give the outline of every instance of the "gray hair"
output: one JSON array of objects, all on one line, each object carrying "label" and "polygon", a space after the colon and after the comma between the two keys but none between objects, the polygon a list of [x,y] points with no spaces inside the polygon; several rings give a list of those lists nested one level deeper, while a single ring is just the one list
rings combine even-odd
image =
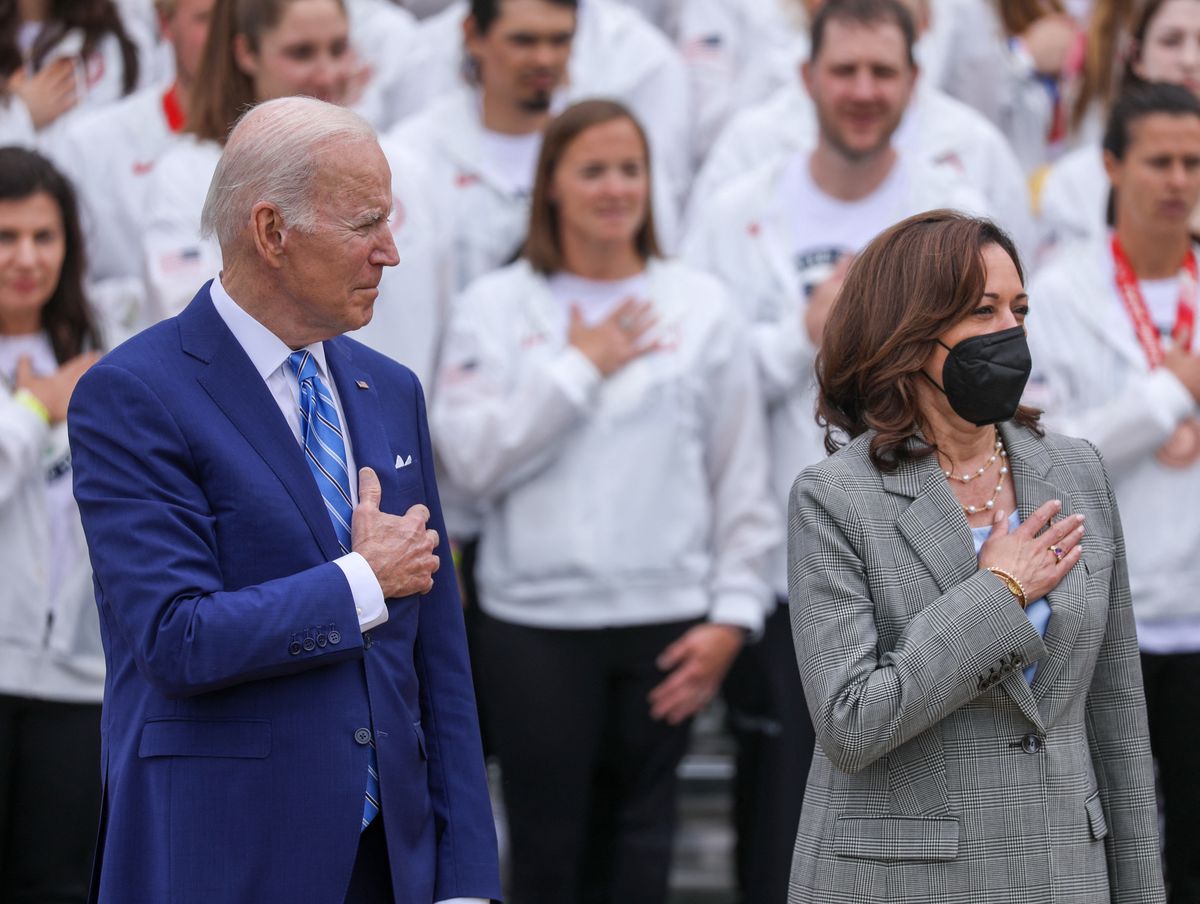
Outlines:
[{"label": "gray hair", "polygon": [[375,131],[364,118],[345,108],[312,98],[295,96],[267,101],[250,109],[232,130],[211,181],[202,214],[201,231],[205,238],[215,235],[223,250],[231,247],[247,224],[254,205],[264,201],[277,207],[287,227],[308,233],[318,226],[318,213],[313,204],[312,188],[323,152],[333,146],[365,141],[378,141]]}]

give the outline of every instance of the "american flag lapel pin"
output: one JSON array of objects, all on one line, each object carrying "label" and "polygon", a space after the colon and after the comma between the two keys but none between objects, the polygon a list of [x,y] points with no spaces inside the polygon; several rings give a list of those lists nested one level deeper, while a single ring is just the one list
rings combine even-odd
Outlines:
[{"label": "american flag lapel pin", "polygon": [[355,383],[358,388],[364,390],[369,389],[368,382],[361,380],[356,380]]}]

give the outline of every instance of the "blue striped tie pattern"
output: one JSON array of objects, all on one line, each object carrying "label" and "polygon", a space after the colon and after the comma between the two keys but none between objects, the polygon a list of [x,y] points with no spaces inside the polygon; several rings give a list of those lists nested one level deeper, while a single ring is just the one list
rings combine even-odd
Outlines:
[{"label": "blue striped tie pattern", "polygon": [[[311,353],[305,350],[291,354],[287,361],[299,382],[301,433],[306,461],[325,502],[342,554],[350,552],[352,543],[351,532],[352,507],[345,443],[336,407],[329,389],[320,376],[317,364]],[[368,750],[368,772],[361,829],[366,828],[379,812],[379,784],[376,749],[372,737]]]}]

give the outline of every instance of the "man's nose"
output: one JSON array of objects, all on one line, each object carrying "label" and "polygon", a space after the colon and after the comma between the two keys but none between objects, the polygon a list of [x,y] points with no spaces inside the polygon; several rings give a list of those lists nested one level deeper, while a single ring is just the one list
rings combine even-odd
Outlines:
[{"label": "man's nose", "polygon": [[371,256],[371,263],[380,266],[396,266],[400,260],[399,254],[390,228],[385,224],[385,228],[381,230],[382,236]]}]

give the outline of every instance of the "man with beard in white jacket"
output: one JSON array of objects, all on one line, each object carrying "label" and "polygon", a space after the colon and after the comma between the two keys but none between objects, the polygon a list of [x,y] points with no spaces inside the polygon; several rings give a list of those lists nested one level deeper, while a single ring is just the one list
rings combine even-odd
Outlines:
[{"label": "man with beard in white jacket", "polygon": [[[688,79],[681,56],[662,33],[633,8],[618,0],[577,0],[577,23],[561,100],[562,106],[591,97],[613,98],[628,106],[645,126],[651,141],[652,158],[659,163],[654,179],[663,189],[655,195],[673,197],[675,209],[681,209],[692,175],[691,132]],[[465,52],[461,38],[467,16],[479,14],[468,0],[458,0],[442,12],[420,23],[427,54],[421,66],[421,82],[429,101],[463,86],[465,78],[471,76],[470,49]]]},{"label": "man with beard in white jacket", "polygon": [[1120,510],[1128,549],[1129,583],[1142,662],[1152,750],[1157,762],[1163,812],[1166,873],[1172,901],[1200,900],[1200,870],[1196,856],[1200,838],[1200,787],[1195,778],[1196,751],[1200,743],[1200,608],[1195,589],[1200,582],[1200,363],[1195,336],[1199,245],[1189,233],[1189,219],[1200,200],[1200,102],[1182,85],[1156,84],[1130,89],[1114,105],[1104,142],[1105,164],[1113,192],[1113,230],[1057,256],[1030,283],[1029,343],[1034,367],[1025,395],[1026,403],[1044,409],[1049,429],[1091,440],[1102,453]]},{"label": "man with beard in white jacket", "polygon": [[[922,64],[916,88],[893,138],[896,148],[907,157],[957,169],[965,181],[983,195],[998,223],[1013,237],[1023,254],[1031,251],[1034,233],[1025,175],[1005,136],[981,114],[937,88],[930,72]],[[817,114],[800,78],[792,78],[765,102],[737,114],[721,134],[694,183],[688,222],[696,218],[722,187],[740,175],[767,162],[815,146],[818,131]],[[928,4],[923,0],[902,0],[912,13],[921,33],[914,51],[920,61],[920,50],[931,34],[924,26]]]},{"label": "man with beard in white jacket", "polygon": [[[775,517],[782,530],[791,482],[803,467],[824,458],[823,431],[816,425],[814,361],[826,316],[852,255],[883,229],[908,215],[943,206],[981,213],[986,203],[949,168],[902,156],[891,142],[917,79],[913,52],[915,26],[908,10],[897,0],[831,0],[813,17],[811,58],[801,70],[820,125],[815,148],[769,163],[725,187],[691,228],[684,244],[684,258],[722,278],[752,324],[752,342],[767,407]],[[758,781],[739,780],[739,870],[744,900],[772,904],[785,901],[794,838],[814,741],[791,642],[784,546],[776,549],[772,581],[779,605],[767,621],[763,641],[747,647],[731,671],[726,686],[732,724],[740,743],[738,774]],[[743,687],[757,690],[757,699],[739,693]]]},{"label": "man with beard in white jacket", "polygon": [[[410,149],[424,160],[430,172],[432,192],[450,240],[454,289],[460,291],[477,277],[511,262],[519,251],[528,223],[530,195],[544,128],[563,97],[577,20],[575,0],[472,0],[472,10],[463,24],[465,47],[476,88],[460,86],[389,133],[393,144]],[[669,248],[676,233],[674,208],[665,192],[656,192],[655,213]]]}]

